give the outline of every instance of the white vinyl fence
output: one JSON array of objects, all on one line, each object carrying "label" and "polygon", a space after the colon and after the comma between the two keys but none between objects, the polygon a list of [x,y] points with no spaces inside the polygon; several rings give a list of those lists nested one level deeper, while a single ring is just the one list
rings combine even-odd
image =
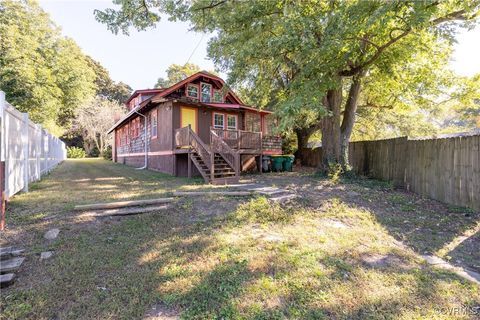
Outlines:
[{"label": "white vinyl fence", "polygon": [[45,129],[29,120],[28,113],[21,113],[8,103],[5,99],[5,93],[0,90],[1,150],[1,161],[5,161],[5,169],[4,173],[5,185],[5,194],[7,199],[20,191],[28,191],[28,186],[30,182],[38,180],[66,158],[66,150],[64,142],[48,133]]}]

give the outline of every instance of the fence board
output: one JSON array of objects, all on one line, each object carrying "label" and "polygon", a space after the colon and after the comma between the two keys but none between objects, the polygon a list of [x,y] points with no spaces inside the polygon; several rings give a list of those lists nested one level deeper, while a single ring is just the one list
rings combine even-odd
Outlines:
[{"label": "fence board", "polygon": [[[395,186],[399,186],[440,201],[460,206],[467,206],[480,211],[480,135],[420,140],[409,140],[405,137],[385,140],[352,142],[349,147],[350,164],[355,173],[382,180],[392,181]],[[318,166],[321,161],[321,147],[313,150],[309,149],[304,150],[307,158],[304,164],[310,166]]]},{"label": "fence board", "polygon": [[45,130],[38,125],[29,120],[27,113],[22,113],[6,102],[4,93],[0,91],[0,122],[2,126],[0,130],[1,142],[1,161],[5,161],[4,170],[4,191],[7,198],[22,190],[27,191],[29,182],[39,180],[43,174],[47,173],[66,158],[66,153],[65,144],[59,139],[51,135]]}]

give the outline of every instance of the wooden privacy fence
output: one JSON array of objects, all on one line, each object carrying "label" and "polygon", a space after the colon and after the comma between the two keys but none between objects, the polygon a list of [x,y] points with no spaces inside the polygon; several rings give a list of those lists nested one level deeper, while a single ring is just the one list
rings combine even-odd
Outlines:
[{"label": "wooden privacy fence", "polygon": [[[350,143],[349,150],[350,163],[357,174],[383,180],[392,181],[395,186],[403,187],[412,191],[446,203],[480,210],[480,135],[472,135],[447,138],[412,140],[405,137],[385,140],[354,142]],[[321,160],[321,148],[306,150],[307,158],[303,165],[318,166]]]}]

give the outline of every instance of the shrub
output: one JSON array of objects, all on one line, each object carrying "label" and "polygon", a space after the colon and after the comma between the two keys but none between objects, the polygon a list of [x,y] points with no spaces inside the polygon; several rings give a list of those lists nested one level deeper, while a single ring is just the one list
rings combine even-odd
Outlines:
[{"label": "shrub", "polygon": [[77,147],[67,147],[67,158],[84,158],[86,157],[86,153],[84,149]]},{"label": "shrub", "polygon": [[103,158],[107,160],[112,160],[112,148],[113,147],[109,146],[104,150],[103,154]]}]

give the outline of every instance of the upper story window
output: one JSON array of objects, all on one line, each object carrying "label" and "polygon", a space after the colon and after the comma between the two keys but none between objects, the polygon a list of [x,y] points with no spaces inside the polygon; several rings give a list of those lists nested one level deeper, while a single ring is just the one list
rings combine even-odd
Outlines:
[{"label": "upper story window", "polygon": [[211,101],[211,97],[212,85],[210,84],[205,83],[201,83],[201,102],[209,102]]},{"label": "upper story window", "polygon": [[224,114],[214,113],[214,128],[219,129],[224,129]]},{"label": "upper story window", "polygon": [[151,138],[156,138],[157,136],[157,124],[158,126],[157,117],[157,111],[155,108],[151,113],[150,117],[151,121]]},{"label": "upper story window", "polygon": [[190,84],[188,84],[187,89],[187,97],[198,99],[199,97],[199,90],[198,85]]},{"label": "upper story window", "polygon": [[214,90],[213,93],[213,102],[222,103],[223,103],[223,95],[221,90]]}]

